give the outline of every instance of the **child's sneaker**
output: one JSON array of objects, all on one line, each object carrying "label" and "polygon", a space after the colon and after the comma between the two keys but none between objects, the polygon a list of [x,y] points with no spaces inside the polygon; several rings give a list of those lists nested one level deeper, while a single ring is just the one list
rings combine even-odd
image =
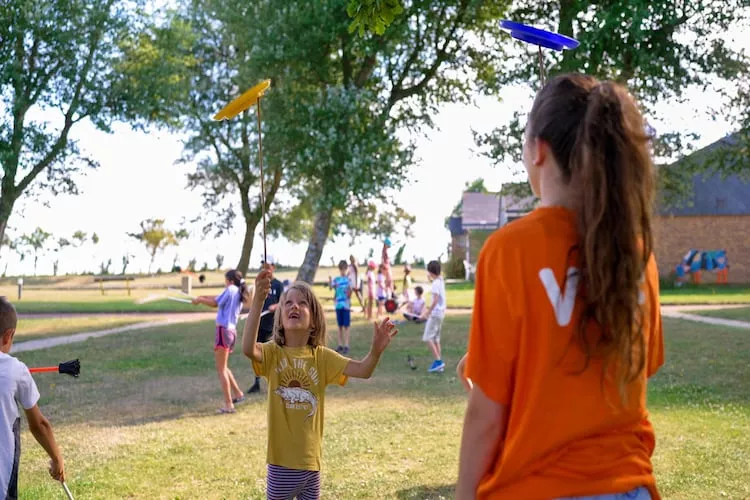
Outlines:
[{"label": "child's sneaker", "polygon": [[432,373],[439,372],[443,372],[445,368],[445,363],[441,360],[435,360],[428,370],[428,372]]},{"label": "child's sneaker", "polygon": [[347,346],[343,346],[342,349],[341,354],[347,355],[348,353],[349,355],[349,347]]}]

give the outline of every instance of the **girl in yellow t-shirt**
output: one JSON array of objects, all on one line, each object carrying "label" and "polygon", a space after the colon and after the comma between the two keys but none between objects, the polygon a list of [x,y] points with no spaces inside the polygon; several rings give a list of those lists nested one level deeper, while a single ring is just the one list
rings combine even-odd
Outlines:
[{"label": "girl in yellow t-shirt", "polygon": [[272,340],[263,344],[256,342],[263,303],[271,285],[270,273],[265,268],[257,275],[255,293],[243,334],[243,353],[252,360],[253,367],[257,375],[268,379],[268,440],[267,461],[268,465],[267,494],[269,499],[285,499],[292,498],[317,499],[320,495],[321,446],[323,433],[325,388],[330,384],[344,385],[349,377],[368,378],[372,375],[383,352],[398,331],[388,317],[375,325],[371,349],[361,361],[349,359],[326,346],[326,325],[322,306],[308,285],[303,282],[295,282],[282,295],[275,315]]}]

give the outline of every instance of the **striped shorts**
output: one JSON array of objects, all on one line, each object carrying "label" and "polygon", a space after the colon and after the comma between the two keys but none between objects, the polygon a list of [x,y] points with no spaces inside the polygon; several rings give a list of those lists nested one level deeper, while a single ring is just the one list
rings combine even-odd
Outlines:
[{"label": "striped shorts", "polygon": [[302,500],[318,500],[320,497],[320,472],[316,471],[291,469],[276,465],[268,464],[267,491],[267,496],[268,500],[289,500],[295,498]]}]

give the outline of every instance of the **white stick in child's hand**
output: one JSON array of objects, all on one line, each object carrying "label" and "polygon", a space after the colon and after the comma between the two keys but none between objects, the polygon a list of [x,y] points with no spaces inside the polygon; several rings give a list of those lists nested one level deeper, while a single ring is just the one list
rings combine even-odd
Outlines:
[{"label": "white stick in child's hand", "polygon": [[72,494],[64,481],[61,481],[61,483],[67,496],[69,500],[74,500],[74,498]]},{"label": "white stick in child's hand", "polygon": [[187,299],[183,299],[174,297],[167,297],[168,300],[185,303],[192,304],[192,301]]}]

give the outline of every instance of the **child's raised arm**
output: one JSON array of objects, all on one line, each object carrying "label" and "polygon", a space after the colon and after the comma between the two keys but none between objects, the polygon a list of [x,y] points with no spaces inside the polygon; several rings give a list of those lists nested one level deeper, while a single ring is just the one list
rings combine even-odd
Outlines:
[{"label": "child's raised arm", "polygon": [[217,297],[209,296],[200,296],[192,299],[192,304],[195,305],[202,304],[211,307],[218,307],[218,302]]},{"label": "child's raised arm", "polygon": [[63,458],[55,439],[51,424],[44,416],[37,405],[25,411],[30,431],[39,444],[43,447],[51,459],[50,468],[50,474],[55,480],[64,481],[65,475]]},{"label": "child's raised arm", "polygon": [[261,345],[257,342],[257,338],[260,322],[260,317],[265,300],[271,288],[271,275],[269,269],[263,269],[256,278],[255,283],[255,292],[252,299],[243,332],[243,339],[242,346],[243,354],[252,360],[258,362],[262,362],[262,350]]},{"label": "child's raised arm", "polygon": [[374,329],[372,345],[368,354],[360,361],[354,360],[350,360],[344,371],[344,375],[350,377],[367,379],[371,377],[379,362],[381,355],[392,339],[398,332],[395,326],[389,318],[385,318],[381,323],[374,323]]}]

